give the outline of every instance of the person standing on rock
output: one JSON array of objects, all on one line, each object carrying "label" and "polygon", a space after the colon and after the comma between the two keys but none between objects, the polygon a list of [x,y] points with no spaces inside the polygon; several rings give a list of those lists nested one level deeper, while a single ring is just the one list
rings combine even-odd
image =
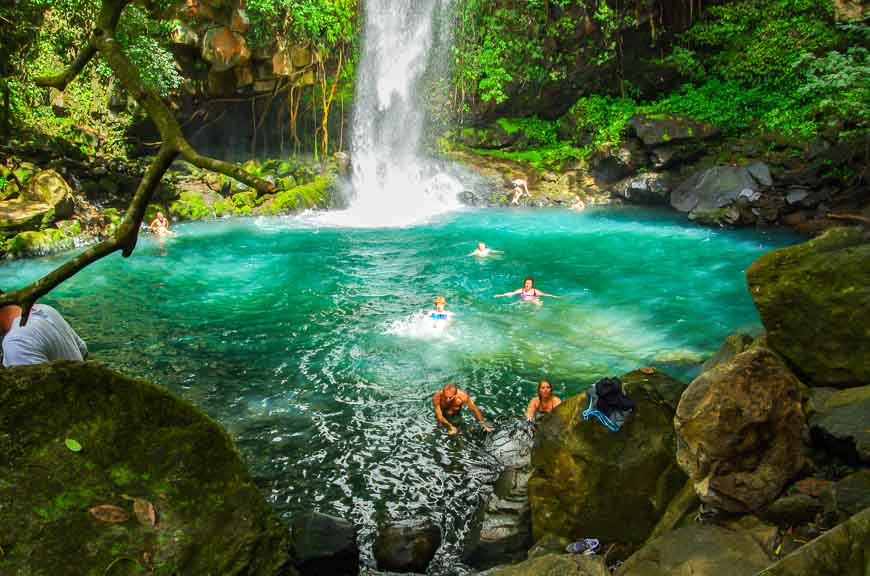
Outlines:
[{"label": "person standing on rock", "polygon": [[520,199],[524,196],[529,196],[530,194],[527,182],[525,179],[519,178],[512,180],[512,189],[510,201],[511,205],[518,205]]},{"label": "person standing on rock", "polygon": [[20,321],[22,310],[18,305],[8,305],[0,308],[0,337],[2,337],[3,367],[38,364],[56,360],[72,360],[81,361],[87,357],[88,351],[85,343],[64,319],[59,312],[50,306],[36,303],[32,308],[28,321],[25,326],[21,326]]},{"label": "person standing on rock", "polygon": [[561,400],[553,394],[552,386],[548,380],[541,380],[537,387],[537,396],[532,399],[528,406],[526,415],[528,422],[534,422],[537,414],[545,414],[550,412],[556,407],[561,404]]},{"label": "person standing on rock", "polygon": [[491,428],[487,426],[480,411],[471,398],[467,393],[461,390],[453,383],[446,383],[443,388],[434,394],[433,401],[434,409],[437,420],[448,427],[448,435],[452,435],[457,434],[458,430],[454,423],[461,419],[460,411],[463,405],[467,405],[478,421],[485,432],[490,432]]}]

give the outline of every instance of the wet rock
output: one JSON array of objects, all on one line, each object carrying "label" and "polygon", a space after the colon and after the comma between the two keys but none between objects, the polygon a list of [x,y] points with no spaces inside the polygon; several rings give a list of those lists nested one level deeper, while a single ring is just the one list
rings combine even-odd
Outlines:
[{"label": "wet rock", "polygon": [[60,174],[53,170],[45,170],[34,175],[28,182],[21,196],[22,200],[30,202],[39,202],[50,205],[54,211],[56,219],[66,219],[72,214],[73,204],[73,191]]},{"label": "wet rock", "polygon": [[359,574],[359,550],[357,546],[357,531],[353,524],[346,520],[321,513],[309,512],[295,516],[292,523],[292,541],[291,552],[294,563],[302,574],[316,576],[354,576]]},{"label": "wet rock", "polygon": [[870,550],[870,508],[866,508],[843,523],[828,531],[769,567],[764,572],[765,576],[817,576],[826,575],[849,576],[866,576],[868,572],[868,550]]},{"label": "wet rock", "polygon": [[802,493],[796,493],[779,498],[771,504],[759,515],[762,519],[782,527],[796,526],[814,521],[818,513],[822,511],[822,503],[817,499]]},{"label": "wet rock", "polygon": [[802,244],[769,252],[754,262],[746,273],[751,295],[767,332],[769,346],[784,356],[808,385],[846,387],[870,384],[870,308],[870,242],[860,229],[838,228],[829,231],[822,236]]},{"label": "wet rock", "polygon": [[689,140],[705,140],[716,136],[720,133],[718,129],[712,125],[697,121],[687,117],[671,114],[636,114],[629,120],[629,134],[638,137],[646,147],[655,147],[660,145]]},{"label": "wet rock", "polygon": [[[0,370],[0,455],[0,519],[3,553],[0,557],[0,573],[9,574],[103,574],[146,569],[154,573],[284,575],[289,571],[289,535],[254,484],[228,434],[204,413],[150,383],[127,378],[94,362],[55,362]],[[88,510],[103,504],[119,507],[129,520],[111,525],[96,521]],[[75,439],[83,448],[78,452],[69,451],[64,439]],[[118,563],[119,556],[133,560]],[[115,561],[115,570],[106,570]]]},{"label": "wet rock", "polygon": [[564,554],[567,546],[572,542],[569,539],[551,534],[547,534],[534,544],[529,550],[527,554],[528,559],[536,558],[550,554]]},{"label": "wet rock", "polygon": [[31,231],[21,232],[2,244],[2,251],[6,252],[6,258],[28,258],[45,256],[73,249],[75,245],[73,236],[62,230],[55,228],[49,228],[39,231]]},{"label": "wet rock", "polygon": [[834,524],[866,508],[870,507],[870,469],[863,469],[844,478],[831,485],[821,496],[821,501],[824,507],[825,516],[830,524]]},{"label": "wet rock", "polygon": [[742,512],[758,510],[774,500],[784,487],[804,465],[802,436],[805,426],[799,391],[799,382],[776,355],[763,347],[756,347],[738,355],[732,360],[698,376],[683,393],[676,414],[675,425],[678,436],[677,447],[677,461],[684,471],[689,475],[702,502],[727,511]]},{"label": "wet rock", "polygon": [[616,572],[616,576],[666,576],[681,575],[704,576],[751,576],[762,570],[770,564],[771,559],[758,537],[741,526],[726,527],[713,524],[703,524],[693,523],[674,530],[650,542],[625,561]]},{"label": "wet rock", "polygon": [[728,336],[725,341],[716,353],[705,361],[702,366],[701,373],[706,372],[718,365],[730,362],[734,357],[748,349],[755,340],[751,335],[741,332],[737,332]]},{"label": "wet rock", "polygon": [[528,494],[528,482],[531,472],[532,433],[524,421],[512,427],[503,427],[487,438],[486,450],[502,464],[503,469],[495,483],[493,492],[487,499],[479,534],[468,552],[468,562],[477,568],[487,567],[509,560],[518,560],[524,558],[531,542],[531,521]]},{"label": "wet rock", "polygon": [[399,524],[384,527],[380,529],[374,545],[374,555],[377,562],[378,569],[402,573],[425,573],[428,566],[441,544],[442,538],[440,528],[433,524]]},{"label": "wet rock", "polygon": [[608,572],[604,562],[603,558],[578,555],[564,555],[550,554],[536,557],[514,565],[496,568],[480,574],[482,576],[608,576]]},{"label": "wet rock", "polygon": [[672,497],[686,481],[675,465],[673,451],[675,440],[673,429],[673,412],[664,397],[678,396],[676,391],[684,385],[657,371],[648,375],[636,376],[632,373],[623,377],[629,395],[636,403],[636,408],[618,433],[612,433],[595,419],[583,421],[582,413],[588,406],[588,399],[585,393],[566,400],[541,422],[532,456],[533,473],[529,483],[533,535],[537,540],[548,533],[575,540],[586,537],[599,538],[604,545],[612,543],[628,547],[637,546],[647,538]]},{"label": "wet rock", "polygon": [[668,205],[671,188],[668,176],[658,173],[644,173],[624,180],[616,184],[613,189],[616,196],[622,198],[627,202],[648,205]]},{"label": "wet rock", "polygon": [[746,199],[754,197],[769,179],[769,170],[763,165],[754,164],[750,167],[717,166],[695,173],[677,187],[671,194],[671,206],[677,210],[708,219],[710,214],[716,211],[729,208],[743,195]]},{"label": "wet rock", "polygon": [[685,517],[698,508],[700,501],[695,492],[692,482],[688,480],[678,494],[673,497],[666,510],[650,535],[647,541],[647,543],[673,530]]},{"label": "wet rock", "polygon": [[202,59],[211,64],[211,70],[215,72],[224,72],[238,65],[246,63],[250,60],[250,52],[244,37],[237,32],[232,31],[229,27],[210,28],[204,35],[202,45]]},{"label": "wet rock", "polygon": [[810,419],[810,431],[814,444],[827,452],[853,464],[863,463],[870,466],[870,386],[843,390],[819,388],[814,389],[812,398],[815,412]]}]

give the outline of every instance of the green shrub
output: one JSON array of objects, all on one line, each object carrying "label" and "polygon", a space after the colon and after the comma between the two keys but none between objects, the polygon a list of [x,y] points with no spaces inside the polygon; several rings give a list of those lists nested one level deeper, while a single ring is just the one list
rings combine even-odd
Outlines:
[{"label": "green shrub", "polygon": [[170,207],[170,213],[177,218],[185,220],[199,220],[212,217],[213,213],[211,209],[205,202],[203,196],[199,193],[191,191],[186,191],[181,193],[180,198],[172,203]]}]

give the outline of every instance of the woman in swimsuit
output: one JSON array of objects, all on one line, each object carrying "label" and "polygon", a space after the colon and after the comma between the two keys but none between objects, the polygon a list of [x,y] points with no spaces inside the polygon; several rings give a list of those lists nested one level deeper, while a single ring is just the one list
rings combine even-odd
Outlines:
[{"label": "woman in swimsuit", "polygon": [[541,303],[540,298],[544,297],[561,298],[558,296],[549,294],[539,290],[534,287],[534,280],[531,276],[524,278],[524,287],[510,292],[495,295],[495,297],[508,297],[518,295],[522,301],[538,303]]},{"label": "woman in swimsuit", "polygon": [[548,380],[542,380],[538,385],[537,390],[538,394],[530,402],[527,409],[526,417],[529,422],[534,422],[536,413],[545,414],[550,412],[557,406],[561,404],[561,400],[552,393],[552,387]]}]

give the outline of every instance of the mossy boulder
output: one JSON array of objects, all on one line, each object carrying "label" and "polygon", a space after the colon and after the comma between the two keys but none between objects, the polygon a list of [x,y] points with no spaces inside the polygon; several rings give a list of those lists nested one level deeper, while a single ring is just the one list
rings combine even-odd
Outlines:
[{"label": "mossy boulder", "polygon": [[548,554],[528,559],[523,562],[509,566],[498,567],[484,573],[487,576],[605,576],[609,574],[603,559],[599,557],[582,556],[574,556],[563,554]]},{"label": "mossy boulder", "polygon": [[334,182],[332,178],[318,176],[312,182],[298,186],[289,190],[282,191],[266,199],[257,211],[262,214],[276,214],[292,212],[319,207],[327,207]]},{"label": "mossy boulder", "polygon": [[870,572],[870,508],[866,508],[841,524],[823,534],[809,543],[788,555],[762,572],[763,576],[817,576],[826,575],[849,576],[867,576]]},{"label": "mossy boulder", "polygon": [[870,384],[870,238],[859,229],[836,228],[809,242],[767,253],[754,262],[746,273],[751,295],[765,327],[769,344],[788,361],[808,385],[846,387]]},{"label": "mossy boulder", "polygon": [[74,236],[56,228],[50,228],[40,231],[32,231],[22,232],[7,240],[4,245],[4,251],[12,258],[34,257],[43,256],[67,250],[74,248]]},{"label": "mossy boulder", "polygon": [[41,171],[30,179],[27,185],[18,198],[0,201],[0,232],[9,235],[20,232],[35,231],[51,225],[54,221],[69,218],[73,211],[73,203],[72,190],[63,178],[56,172],[52,170]]},{"label": "mossy boulder", "polygon": [[46,204],[52,207],[58,220],[67,218],[72,214],[73,206],[73,192],[69,185],[60,174],[53,170],[44,170],[34,175],[28,182],[21,195],[22,200]]},{"label": "mossy boulder", "polygon": [[75,574],[79,576],[104,576],[108,574],[173,574],[268,575],[289,574],[289,531],[280,523],[253,483],[228,434],[206,415],[157,386],[122,376],[94,362],[57,362],[0,370],[0,543],[0,574]]},{"label": "mossy boulder", "polygon": [[622,377],[628,394],[636,403],[635,409],[619,432],[612,433],[596,419],[583,420],[582,413],[590,404],[586,393],[568,399],[541,422],[532,457],[533,472],[528,486],[534,540],[538,540],[547,533],[574,539],[595,536],[606,545],[617,544],[620,550],[632,549],[645,541],[672,498],[685,483],[686,478],[676,465],[674,454],[676,439],[673,427],[674,407],[684,384],[658,371],[649,369],[630,373]]},{"label": "mossy boulder", "polygon": [[207,199],[205,194],[199,191],[191,190],[187,190],[182,192],[177,200],[172,202],[169,212],[175,218],[183,220],[199,220],[213,217],[214,212],[211,206],[215,199],[210,198]]}]

